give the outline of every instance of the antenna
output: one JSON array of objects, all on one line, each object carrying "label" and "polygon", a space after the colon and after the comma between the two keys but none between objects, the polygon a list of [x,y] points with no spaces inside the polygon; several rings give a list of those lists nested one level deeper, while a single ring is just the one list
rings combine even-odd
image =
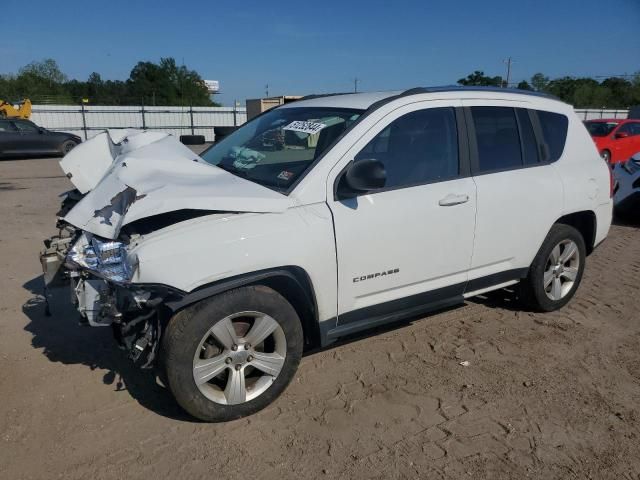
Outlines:
[{"label": "antenna", "polygon": [[269,97],[269,84],[266,84],[265,87],[265,96],[268,97]]},{"label": "antenna", "polygon": [[358,93],[358,86],[359,80],[356,76],[354,79],[354,93]]}]

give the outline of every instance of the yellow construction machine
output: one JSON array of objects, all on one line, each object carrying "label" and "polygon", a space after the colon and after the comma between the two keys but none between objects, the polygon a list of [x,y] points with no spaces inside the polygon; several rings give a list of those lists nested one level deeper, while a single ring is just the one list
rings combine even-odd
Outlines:
[{"label": "yellow construction machine", "polygon": [[11,103],[5,101],[0,99],[0,117],[15,118],[20,118],[27,119],[31,116],[32,106],[30,99],[25,99],[22,101],[15,104]]}]

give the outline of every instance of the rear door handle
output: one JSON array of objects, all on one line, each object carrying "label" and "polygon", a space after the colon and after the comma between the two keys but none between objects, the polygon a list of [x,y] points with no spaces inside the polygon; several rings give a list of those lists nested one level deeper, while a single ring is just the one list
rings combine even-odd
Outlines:
[{"label": "rear door handle", "polygon": [[461,204],[465,203],[469,201],[469,196],[465,194],[460,195],[450,194],[438,201],[440,206],[452,206]]}]

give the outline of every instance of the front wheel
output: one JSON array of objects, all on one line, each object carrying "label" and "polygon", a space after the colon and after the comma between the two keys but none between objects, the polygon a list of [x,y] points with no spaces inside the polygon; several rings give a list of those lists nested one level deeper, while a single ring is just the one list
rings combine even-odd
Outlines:
[{"label": "front wheel", "polygon": [[201,420],[215,422],[232,420],[255,413],[270,404],[283,392],[294,376],[302,355],[303,335],[300,320],[292,306],[277,292],[265,286],[250,286],[227,292],[199,303],[179,313],[170,320],[163,341],[164,365],[169,387],[178,402],[188,413]]},{"label": "front wheel", "polygon": [[586,248],[584,240],[580,232],[573,227],[562,224],[555,224],[550,231],[533,261],[529,270],[527,278],[522,281],[520,287],[520,294],[525,306],[535,310],[548,312],[559,309],[568,303],[575,293],[581,281],[585,266]]}]

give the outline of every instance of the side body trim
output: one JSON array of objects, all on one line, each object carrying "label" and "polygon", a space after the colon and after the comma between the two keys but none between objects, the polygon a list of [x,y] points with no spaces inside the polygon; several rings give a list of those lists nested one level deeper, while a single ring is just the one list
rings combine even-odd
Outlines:
[{"label": "side body trim", "polygon": [[375,305],[352,311],[339,315],[336,323],[336,319],[331,319],[320,323],[321,341],[322,346],[328,345],[342,337],[373,328],[407,319],[422,314],[462,304],[465,300],[464,293],[482,290],[486,291],[512,281],[517,281],[525,278],[528,272],[528,268],[521,268],[498,273],[450,286]]}]

